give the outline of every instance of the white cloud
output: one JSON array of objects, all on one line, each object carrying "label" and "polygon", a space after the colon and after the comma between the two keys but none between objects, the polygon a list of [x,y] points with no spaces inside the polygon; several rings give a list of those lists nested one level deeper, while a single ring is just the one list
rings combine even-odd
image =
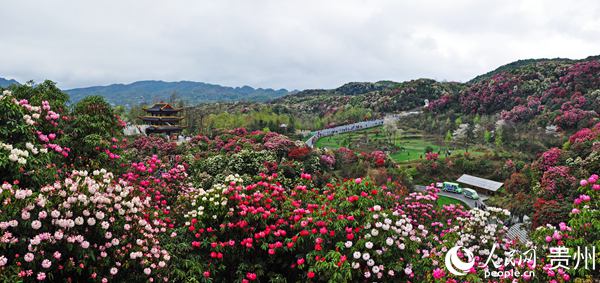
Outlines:
[{"label": "white cloud", "polygon": [[201,81],[233,86],[246,85],[281,88],[332,88],[349,81],[373,81],[385,79],[400,81],[422,77],[464,81],[506,63],[523,58],[558,57],[581,58],[598,54],[600,43],[600,3],[596,1],[498,1],[461,0],[457,1],[383,1],[350,0],[341,1],[115,1],[40,1],[27,0],[4,3],[0,13],[0,24],[3,28],[0,44],[0,76],[15,78],[21,81],[51,79],[64,88],[148,79]]}]

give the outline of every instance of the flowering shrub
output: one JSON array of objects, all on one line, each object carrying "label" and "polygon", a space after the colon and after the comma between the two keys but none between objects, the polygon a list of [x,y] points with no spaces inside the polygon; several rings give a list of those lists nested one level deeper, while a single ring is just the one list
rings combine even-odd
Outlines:
[{"label": "flowering shrub", "polygon": [[[600,218],[600,184],[598,174],[593,174],[586,179],[582,179],[579,183],[579,195],[573,202],[573,207],[569,215],[568,222],[562,222],[555,226],[551,225],[541,226],[536,229],[532,234],[532,238],[540,250],[547,253],[550,247],[563,246],[569,249],[569,255],[578,256],[577,252],[582,252],[584,248],[590,248],[600,246],[600,223],[598,222]],[[600,271],[597,269],[587,269],[582,267],[566,269],[564,268],[552,268],[551,262],[541,262],[541,272],[535,275],[541,280],[556,280],[569,281],[573,278],[584,278],[589,280],[600,277]],[[596,267],[600,264],[600,258],[596,255],[589,260],[595,260]],[[591,261],[587,264],[593,264]]]},{"label": "flowering shrub", "polygon": [[569,142],[572,144],[585,143],[583,142],[591,141],[600,136],[600,123],[598,123],[592,128],[583,128],[574,134],[569,137]]},{"label": "flowering shrub", "polygon": [[242,175],[254,175],[257,173],[266,171],[265,162],[276,162],[276,157],[272,152],[264,150],[258,151],[242,150],[242,151],[229,155],[215,155],[207,158],[201,159],[193,163],[192,167],[195,172],[206,172],[211,175],[215,176],[220,175],[226,175],[232,173],[236,173]]},{"label": "flowering shrub", "polygon": [[386,154],[382,151],[371,151],[373,152],[365,153],[361,153],[361,155],[365,160],[369,162],[375,167],[384,167],[386,164],[388,158]]},{"label": "flowering shrub", "polygon": [[278,153],[287,152],[292,145],[293,147],[294,143],[285,136],[274,132],[270,132],[265,134],[263,140],[263,144],[264,148]]},{"label": "flowering shrub", "polygon": [[305,160],[311,152],[311,150],[309,147],[303,146],[304,147],[299,147],[293,148],[289,151],[288,156],[289,158],[297,160]]},{"label": "flowering shrub", "polygon": [[548,223],[556,225],[558,223],[567,221],[568,212],[570,211],[571,203],[576,196],[577,178],[582,178],[600,170],[600,147],[594,146],[600,137],[599,125],[597,125],[590,129],[585,127],[569,137],[569,142],[566,143],[563,150],[556,148],[552,148],[541,154],[540,158],[534,163],[539,177],[539,184],[534,191],[537,198],[533,206],[533,227],[542,226]]},{"label": "flowering shrub", "polygon": [[425,154],[426,160],[437,160],[439,158],[439,154],[437,153],[432,152],[428,152]]},{"label": "flowering shrub", "polygon": [[584,124],[592,118],[595,118],[598,114],[594,111],[587,111],[580,109],[575,108],[575,109],[566,110],[562,110],[560,114],[554,119],[553,123],[559,126],[564,129],[569,129],[574,127],[580,123],[584,123]]},{"label": "flowering shrub", "polygon": [[539,169],[543,171],[548,169],[553,166],[555,166],[558,162],[561,155],[561,150],[557,148],[552,148],[542,154],[540,159],[539,162]]},{"label": "flowering shrub", "polygon": [[327,154],[323,154],[320,158],[320,163],[327,168],[334,168],[336,161],[335,157],[332,155]]},{"label": "flowering shrub", "polygon": [[354,163],[356,162],[358,158],[354,152],[347,148],[341,147],[335,151],[335,157],[338,162],[339,165]]},{"label": "flowering shrub", "polygon": [[257,131],[249,132],[243,128],[239,128],[225,132],[212,138],[202,135],[195,136],[187,146],[186,151],[194,153],[204,153],[208,152],[219,153],[235,153],[244,149],[251,150],[255,150],[259,151],[265,149],[275,152],[281,156],[286,155],[295,143],[285,136],[274,132],[270,132],[266,133],[261,131]]},{"label": "flowering shrub", "polygon": [[[60,137],[58,127],[61,122],[61,115],[53,111],[48,101],[42,101],[41,105],[31,105],[27,99],[17,100],[10,91],[4,91],[0,96],[0,177],[4,180],[16,180],[24,178],[27,185],[31,184],[40,185],[50,180],[55,173],[53,169],[52,161],[57,161],[69,156],[70,148],[59,145],[57,141]],[[52,132],[46,132],[41,129],[52,129]]]},{"label": "flowering shrub", "polygon": [[554,166],[546,168],[546,170],[543,174],[541,181],[541,185],[544,190],[544,195],[545,193],[546,199],[557,198],[561,199],[570,197],[571,194],[574,193],[575,179],[569,172],[571,170],[565,166]]},{"label": "flowering shrub", "polygon": [[452,99],[452,96],[448,94],[445,94],[438,99],[430,102],[427,109],[433,111],[440,111],[446,108],[447,105],[451,103]]},{"label": "flowering shrub", "polygon": [[231,210],[227,207],[228,199],[225,195],[229,186],[233,186],[237,184],[243,184],[243,179],[238,175],[228,175],[224,180],[225,184],[215,184],[210,188],[206,190],[203,189],[189,188],[181,198],[180,201],[181,205],[178,209],[189,211],[183,215],[185,221],[189,222],[193,219],[207,225],[218,225],[227,215]]},{"label": "flowering shrub", "polygon": [[171,155],[176,153],[177,146],[175,142],[169,141],[164,137],[160,136],[141,136],[136,138],[134,142],[131,144],[131,148],[138,150],[140,155],[148,156],[156,154],[167,155]]},{"label": "flowering shrub", "polygon": [[178,163],[182,160],[179,156],[175,156],[173,164],[162,162],[156,154],[151,157],[141,162],[133,162],[127,172],[121,177],[128,181],[131,185],[136,186],[142,199],[148,199],[149,203],[153,209],[149,217],[154,221],[158,221],[157,223],[164,227],[173,228],[174,226],[171,211],[171,206],[179,195],[180,191],[188,186],[187,163]]},{"label": "flowering shrub", "polygon": [[520,78],[508,73],[502,73],[494,76],[488,81],[482,81],[473,85],[460,96],[459,101],[461,106],[466,112],[475,113],[493,113],[500,110],[513,107],[516,103],[521,101],[519,99],[523,94],[515,91],[515,86],[520,82]]},{"label": "flowering shrub", "polygon": [[0,244],[1,272],[0,279],[12,281],[64,281],[99,281],[132,279],[136,280],[161,279],[160,270],[169,261],[170,255],[160,244],[157,235],[162,230],[143,214],[150,204],[148,199],[140,198],[137,194],[136,189],[123,180],[115,180],[112,174],[103,170],[96,170],[91,174],[85,171],[73,171],[68,178],[36,189],[26,188],[6,183],[2,185],[0,196],[3,205],[0,209],[0,228],[2,235]]}]

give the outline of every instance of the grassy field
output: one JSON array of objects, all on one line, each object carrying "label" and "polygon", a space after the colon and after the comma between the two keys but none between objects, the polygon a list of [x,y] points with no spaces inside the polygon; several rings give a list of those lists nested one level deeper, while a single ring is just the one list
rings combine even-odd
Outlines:
[{"label": "grassy field", "polygon": [[437,202],[440,207],[444,205],[451,205],[449,204],[461,205],[465,207],[469,207],[464,203],[456,199],[451,198],[444,196],[439,196]]},{"label": "grassy field", "polygon": [[[401,137],[393,142],[396,145],[405,149],[391,154],[390,158],[397,162],[406,162],[425,158],[425,152],[426,148],[431,147],[435,153],[440,152],[440,158],[445,158],[445,147],[440,145],[431,138],[425,137],[419,133],[414,131],[408,131],[403,133]],[[354,145],[358,143],[362,146],[356,150],[361,150],[364,144],[375,144],[379,141],[387,141],[388,139],[381,131],[382,127],[376,127],[360,131],[325,137],[318,140],[315,145],[320,148],[336,149],[343,146]],[[452,154],[464,153],[465,149],[450,150]],[[483,152],[473,151],[469,151],[473,155],[483,154]],[[368,143],[364,142],[368,139]]]}]

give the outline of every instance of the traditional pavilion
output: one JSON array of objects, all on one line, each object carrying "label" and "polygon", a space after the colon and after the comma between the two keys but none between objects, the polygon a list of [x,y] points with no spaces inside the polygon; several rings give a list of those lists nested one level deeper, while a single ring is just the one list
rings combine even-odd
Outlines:
[{"label": "traditional pavilion", "polygon": [[176,115],[183,109],[181,108],[176,108],[167,103],[159,102],[160,103],[155,103],[152,107],[143,109],[148,113],[148,115],[139,117],[145,124],[149,125],[146,129],[146,134],[159,133],[163,133],[169,135],[181,132],[184,127],[179,125],[179,122],[184,118]]}]

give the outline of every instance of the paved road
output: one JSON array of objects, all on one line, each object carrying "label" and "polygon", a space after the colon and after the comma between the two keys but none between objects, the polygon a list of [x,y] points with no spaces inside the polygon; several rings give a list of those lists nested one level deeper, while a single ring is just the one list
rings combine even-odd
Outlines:
[{"label": "paved road", "polygon": [[[518,240],[523,243],[529,242],[529,237],[528,232],[526,228],[523,223],[517,223],[511,226],[510,225],[507,235],[509,239],[514,240]],[[437,195],[446,196],[455,199],[459,200],[467,204],[470,208],[474,208],[476,203],[480,204],[486,199],[482,198],[481,200],[474,200],[464,197],[464,195],[441,191]],[[415,185],[413,190],[421,192],[426,190],[426,186],[419,185]]]},{"label": "paved road", "polygon": [[[449,192],[441,191],[437,194],[443,196],[444,196],[462,201],[463,202],[469,206],[469,208],[473,208],[476,207],[476,203],[480,205],[483,203],[479,200],[475,200],[467,198],[462,194],[453,193]],[[426,186],[419,185],[415,185],[414,188],[415,191],[423,192],[426,188]]]},{"label": "paved road", "polygon": [[306,142],[307,145],[312,148],[318,139],[322,137],[334,135],[349,132],[358,131],[369,128],[383,125],[386,120],[398,120],[403,117],[416,114],[421,113],[421,111],[408,111],[395,114],[386,115],[384,119],[379,119],[366,121],[350,124],[319,130],[312,133],[312,135]]}]

